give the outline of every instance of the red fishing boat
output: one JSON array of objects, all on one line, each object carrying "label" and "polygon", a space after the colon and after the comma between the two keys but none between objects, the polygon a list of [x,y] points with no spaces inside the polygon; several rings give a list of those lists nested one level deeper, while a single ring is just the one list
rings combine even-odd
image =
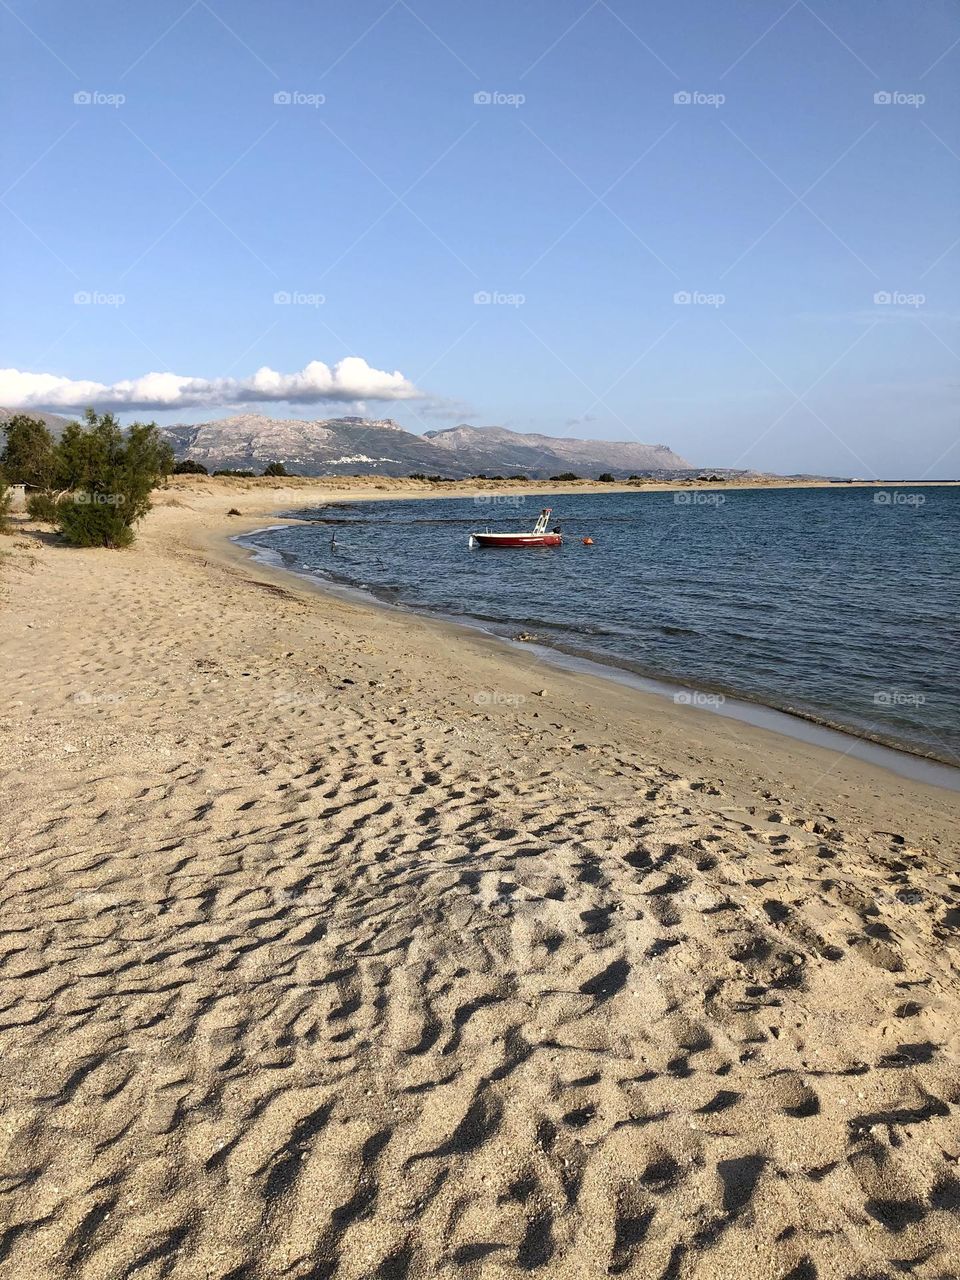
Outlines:
[{"label": "red fishing boat", "polygon": [[482,547],[538,547],[562,545],[562,537],[559,527],[549,531],[547,527],[553,510],[545,507],[541,512],[534,529],[529,532],[490,532],[474,533],[470,535],[470,545]]}]

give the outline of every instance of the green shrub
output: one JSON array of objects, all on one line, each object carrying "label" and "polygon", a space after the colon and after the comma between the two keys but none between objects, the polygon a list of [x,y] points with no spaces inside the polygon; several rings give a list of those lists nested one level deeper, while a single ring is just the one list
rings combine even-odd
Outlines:
[{"label": "green shrub", "polygon": [[58,512],[58,502],[50,492],[36,492],[27,497],[27,512],[30,519],[50,524],[56,524]]},{"label": "green shrub", "polygon": [[0,468],[0,534],[7,534],[12,532],[13,528],[10,518],[12,495],[2,468]]},{"label": "green shrub", "polygon": [[613,474],[606,472],[598,475],[598,482],[609,483],[615,482],[615,478]]},{"label": "green shrub", "polygon": [[98,415],[88,408],[82,422],[68,423],[56,445],[44,423],[19,414],[9,420],[3,456],[5,475],[35,488],[26,505],[30,518],[55,525],[70,543],[83,546],[125,547],[133,541],[133,527],[150,509],[150,491],[174,470],[173,448],[162,440],[155,424],[133,423],[125,432],[112,414]]},{"label": "green shrub", "polygon": [[290,474],[286,469],[283,463],[279,462],[271,462],[263,471],[263,477],[284,477]]},{"label": "green shrub", "polygon": [[122,548],[130,545],[134,541],[133,521],[129,519],[122,503],[97,502],[96,497],[121,497],[122,495],[100,495],[80,492],[67,498],[57,506],[57,526],[70,543],[77,546]]},{"label": "green shrub", "polygon": [[176,475],[185,474],[193,474],[208,475],[208,469],[202,464],[190,459],[186,459],[178,462],[174,465],[172,474]]},{"label": "green shrub", "polygon": [[567,482],[579,480],[579,478],[575,473],[569,472],[564,472],[550,477],[551,482]]},{"label": "green shrub", "polygon": [[8,483],[20,483],[43,489],[53,486],[57,466],[55,445],[50,431],[42,420],[30,418],[27,414],[16,414],[6,424],[5,441],[0,460]]},{"label": "green shrub", "polygon": [[56,505],[55,522],[68,541],[79,546],[125,547],[133,541],[133,526],[150,510],[150,491],[170,473],[174,465],[173,450],[161,440],[155,424],[134,423],[125,433],[111,413],[99,415],[88,408],[84,424],[68,424],[57,449],[58,481],[70,492]]}]

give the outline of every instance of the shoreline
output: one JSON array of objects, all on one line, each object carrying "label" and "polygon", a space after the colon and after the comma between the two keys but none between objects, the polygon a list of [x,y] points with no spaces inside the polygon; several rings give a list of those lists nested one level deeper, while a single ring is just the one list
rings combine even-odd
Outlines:
[{"label": "shoreline", "polygon": [[107,1280],[141,1271],[189,1276],[469,1277],[504,1280],[535,1269],[555,1280],[674,1274],[679,1277],[887,1274],[908,1257],[917,1280],[946,1275],[960,1248],[954,1196],[960,1013],[960,795],[587,673],[565,673],[462,626],[340,598],[253,560],[228,536],[269,520],[269,500],[221,490],[161,493],[129,551],[73,549],[23,521],[0,546],[0,632],[11,693],[0,717],[0,803],[8,823],[0,859],[6,939],[0,970],[0,1099],[5,1115],[7,1266],[41,1280]]},{"label": "shoreline", "polygon": [[[839,752],[805,738],[722,715],[705,715],[702,708],[673,704],[670,700],[637,684],[618,681],[605,664],[597,663],[598,672],[580,673],[563,666],[561,661],[541,663],[535,646],[519,645],[480,626],[389,604],[350,585],[326,584],[282,567],[255,561],[251,548],[236,539],[247,537],[261,521],[275,520],[286,524],[307,523],[296,517],[276,514],[289,506],[289,497],[271,497],[267,505],[257,502],[255,511],[232,519],[249,527],[235,529],[223,520],[189,540],[212,562],[253,573],[278,586],[325,603],[329,608],[348,617],[368,615],[372,626],[378,617],[403,631],[412,624],[419,636],[434,636],[484,656],[503,676],[518,669],[527,686],[551,679],[562,684],[566,696],[579,701],[588,693],[614,720],[633,715],[658,722],[658,734],[669,732],[682,739],[687,732],[701,744],[722,737],[725,745],[762,759],[772,759],[788,771],[796,764],[810,769],[816,779],[838,776],[845,786],[862,786],[874,795],[892,787],[901,800],[915,788],[917,796],[935,797],[960,810],[956,789],[910,777],[889,767],[859,757],[851,750]],[[759,704],[744,703],[805,726],[835,733],[853,747],[874,748],[933,769],[950,771],[952,766],[890,747]],[[322,488],[311,493],[318,505],[367,500],[365,494],[341,494]],[[415,493],[380,495],[390,499],[430,497]],[[564,658],[559,650],[546,650],[547,658]],[[516,663],[525,654],[532,661]],[[450,497],[470,496],[471,490]]]},{"label": "shoreline", "polygon": [[163,492],[189,492],[210,497],[214,493],[263,494],[284,490],[294,494],[303,490],[325,495],[325,502],[346,499],[367,500],[419,497],[460,499],[499,493],[534,497],[608,494],[612,493],[683,492],[689,490],[730,491],[823,489],[839,491],[864,488],[878,490],[905,488],[931,489],[960,487],[960,480],[837,480],[770,478],[718,480],[698,479],[631,482],[627,481],[601,482],[585,478],[570,482],[543,480],[525,480],[476,478],[435,481],[373,475],[357,476],[217,477],[185,474],[169,477]]},{"label": "shoreline", "polygon": [[[789,740],[799,740],[875,765],[904,778],[953,791],[960,791],[960,767],[933,752],[910,747],[891,736],[864,731],[806,710],[783,706],[728,691],[722,687],[686,684],[676,676],[638,671],[601,654],[576,652],[542,642],[524,643],[523,652],[535,654],[550,667],[575,674],[583,669],[619,685],[675,700],[678,693],[720,695],[723,699],[721,706],[695,705],[691,709],[699,713],[717,715],[771,731]],[[279,555],[247,540],[262,532],[292,524],[311,524],[297,515],[274,515],[281,525],[263,526],[228,535],[230,543],[243,547],[255,562],[304,582],[321,593],[349,599],[371,608],[407,612],[422,618],[482,633],[517,656],[519,642],[499,633],[470,615],[456,616],[437,611],[419,610],[403,601],[393,603],[379,598],[376,593],[350,581],[339,581],[273,562]],[[389,494],[391,500],[430,500],[431,494]]]}]

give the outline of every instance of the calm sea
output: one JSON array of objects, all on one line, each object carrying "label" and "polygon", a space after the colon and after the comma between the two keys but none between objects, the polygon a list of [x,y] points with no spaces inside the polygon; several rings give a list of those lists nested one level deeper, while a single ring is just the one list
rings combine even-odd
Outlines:
[{"label": "calm sea", "polygon": [[260,531],[243,540],[274,554],[286,567],[364,589],[386,602],[481,622],[503,636],[527,631],[543,644],[699,691],[700,697],[735,695],[960,765],[960,488],[897,488],[607,494],[554,497],[554,523],[561,523],[566,543],[561,549],[470,550],[470,530],[531,528],[545,498],[505,495],[328,506],[292,513],[312,523]]}]

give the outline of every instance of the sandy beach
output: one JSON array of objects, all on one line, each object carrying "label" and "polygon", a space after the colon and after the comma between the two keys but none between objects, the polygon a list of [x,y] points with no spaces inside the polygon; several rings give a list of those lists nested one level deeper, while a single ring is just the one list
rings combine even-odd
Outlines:
[{"label": "sandy beach", "polygon": [[219,484],[182,478],[161,493],[129,552],[73,550],[31,525],[0,542],[0,634],[6,675],[0,732],[3,925],[0,1032],[4,1276],[82,1280],[403,1280],[537,1275],[564,1280],[620,1275],[665,1280],[863,1280],[905,1273],[922,1280],[956,1277],[960,1245],[960,797],[834,753],[594,678],[563,673],[494,640],[434,621],[334,597],[254,562],[227,537],[261,525],[273,512],[329,496],[377,496],[374,484]]}]

